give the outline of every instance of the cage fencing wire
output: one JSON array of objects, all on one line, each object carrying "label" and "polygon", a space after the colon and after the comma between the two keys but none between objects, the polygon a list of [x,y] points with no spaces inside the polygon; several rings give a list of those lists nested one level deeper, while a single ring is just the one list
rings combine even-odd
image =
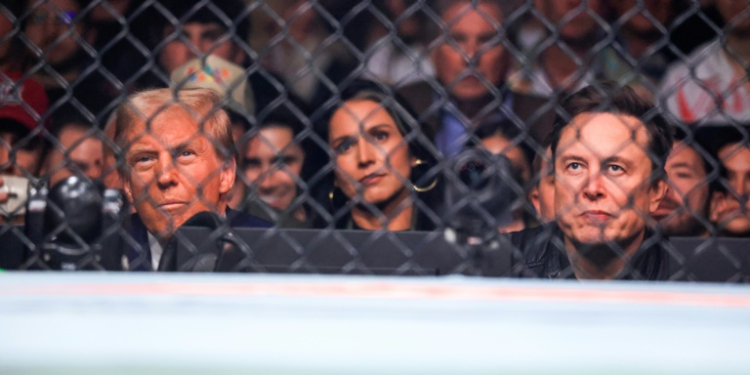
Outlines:
[{"label": "cage fencing wire", "polygon": [[[747,277],[746,236],[749,232],[747,168],[750,158],[746,127],[750,111],[745,38],[750,22],[750,4],[742,1],[626,1],[592,0],[576,2],[506,0],[486,1],[370,0],[343,2],[321,0],[199,1],[16,0],[0,6],[0,38],[3,187],[10,199],[0,207],[5,223],[0,234],[6,244],[6,268],[241,271],[425,275],[456,273],[493,276],[596,277],[576,261],[623,261],[620,277],[718,281],[743,282]],[[583,118],[561,100],[587,87],[598,100],[586,113],[610,113],[609,123],[600,126],[601,117]],[[585,205],[609,212],[591,234],[576,232],[577,216]],[[626,90],[654,105],[636,115],[617,106]],[[664,123],[674,128],[674,146],[659,156],[655,136]],[[571,254],[571,241],[588,234],[604,243],[587,253]],[[642,241],[642,247],[661,249],[657,261],[632,249]],[[605,152],[636,158],[624,164],[605,158]],[[665,199],[652,203],[661,180]],[[577,132],[554,132],[556,121]],[[561,157],[576,152],[577,162],[564,164]],[[526,228],[527,237],[505,234]],[[180,227],[186,222],[201,227],[192,231]],[[193,217],[202,210],[219,214]],[[618,142],[617,130],[627,130]]]}]

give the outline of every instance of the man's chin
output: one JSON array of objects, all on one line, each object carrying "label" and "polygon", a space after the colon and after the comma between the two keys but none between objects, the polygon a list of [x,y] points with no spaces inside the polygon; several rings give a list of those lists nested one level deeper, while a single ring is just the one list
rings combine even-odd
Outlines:
[{"label": "man's chin", "polygon": [[722,231],[724,234],[731,236],[744,237],[750,234],[750,218],[744,216],[740,216],[735,218],[728,221]]}]

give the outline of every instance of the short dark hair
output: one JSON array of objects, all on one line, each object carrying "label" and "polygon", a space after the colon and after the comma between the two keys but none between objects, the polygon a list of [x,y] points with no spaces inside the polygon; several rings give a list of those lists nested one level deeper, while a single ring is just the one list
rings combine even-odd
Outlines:
[{"label": "short dark hair", "polygon": [[608,113],[632,116],[640,120],[645,126],[649,137],[648,146],[648,153],[652,163],[653,170],[659,172],[663,177],[665,165],[673,144],[673,133],[672,128],[663,118],[650,102],[640,97],[628,86],[623,86],[611,81],[603,81],[586,87],[564,98],[560,106],[562,110],[557,114],[551,135],[551,145],[553,160],[556,159],[557,149],[562,132],[576,116],[585,113]]},{"label": "short dark hair", "polygon": [[[236,37],[245,42],[249,37],[251,26],[250,16],[243,1],[239,0],[164,0],[160,3],[171,13],[171,16],[161,13],[159,13],[162,19],[161,28],[155,36],[159,41],[162,36],[163,31],[168,27],[175,26],[172,20],[172,16],[179,21],[184,21],[184,23],[194,23],[207,24],[214,23],[218,24],[228,32],[233,25]],[[227,24],[226,20],[230,20],[231,24]],[[218,12],[213,9],[215,7]]]}]

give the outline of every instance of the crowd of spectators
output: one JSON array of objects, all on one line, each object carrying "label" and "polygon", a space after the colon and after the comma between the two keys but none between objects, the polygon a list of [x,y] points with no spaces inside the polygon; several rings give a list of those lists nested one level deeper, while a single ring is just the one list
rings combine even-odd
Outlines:
[{"label": "crowd of spectators", "polygon": [[[507,183],[520,194],[508,210],[511,219],[492,222],[501,234],[558,225],[552,232],[576,227],[575,205],[608,189],[621,212],[610,213],[630,226],[628,216],[637,215],[648,229],[669,236],[750,236],[750,156],[749,125],[750,2],[730,0],[563,1],[373,0],[354,2],[291,0],[246,3],[241,0],[166,0],[143,2],[132,0],[12,0],[0,6],[0,204],[9,198],[2,176],[16,176],[51,186],[73,175],[125,191],[154,243],[185,221],[195,210],[182,211],[180,221],[165,213],[152,198],[175,183],[128,158],[132,150],[151,141],[163,148],[180,143],[158,132],[166,132],[189,143],[211,131],[199,124],[221,109],[226,110],[232,141],[209,139],[222,155],[234,155],[233,178],[223,176],[227,163],[217,162],[210,177],[189,179],[182,198],[211,201],[195,207],[211,210],[224,205],[280,227],[382,230],[436,230],[446,226],[445,186],[457,183],[450,162],[467,151],[500,156],[511,168]],[[575,140],[563,129],[576,121],[611,123],[585,113],[622,114],[621,123],[630,126],[632,134],[618,149],[642,148],[653,163],[654,180],[665,178],[664,190],[656,202],[632,196],[643,187],[622,186],[614,173],[597,188],[569,180],[556,161],[567,152],[581,146],[591,153],[617,131],[596,129],[577,122]],[[180,128],[182,112],[172,109],[170,98],[192,98],[191,91],[208,89],[219,95],[220,108],[195,107],[196,124]],[[665,126],[675,140],[663,165],[653,151],[654,127]],[[564,107],[563,100],[583,91],[588,99],[596,97],[590,90],[609,93],[592,107]],[[628,110],[616,108],[613,97],[631,89],[635,98],[624,98]],[[0,212],[3,221],[19,222],[12,212]],[[146,118],[137,135],[127,125]],[[173,169],[183,168],[179,155],[173,157]],[[610,166],[601,166],[597,174],[608,174]],[[165,109],[143,102],[156,99]],[[643,135],[632,118],[648,129]],[[619,256],[633,255],[620,248]]]}]

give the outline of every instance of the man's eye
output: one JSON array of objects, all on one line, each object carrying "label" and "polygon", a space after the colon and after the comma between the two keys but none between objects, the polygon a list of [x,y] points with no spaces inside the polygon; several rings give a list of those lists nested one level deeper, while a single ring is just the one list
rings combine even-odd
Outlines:
[{"label": "man's eye", "polygon": [[190,157],[195,155],[195,153],[191,151],[183,151],[178,154],[179,157]]},{"label": "man's eye", "polygon": [[148,163],[152,161],[153,159],[152,157],[148,156],[139,156],[135,158],[134,159],[134,164],[139,165],[143,165]]},{"label": "man's eye", "polygon": [[580,163],[574,162],[575,163],[570,163],[567,168],[571,170],[578,170],[582,167]]},{"label": "man's eye", "polygon": [[624,168],[618,165],[609,165],[608,168],[610,172],[617,173],[617,174],[622,173],[624,172]]}]

